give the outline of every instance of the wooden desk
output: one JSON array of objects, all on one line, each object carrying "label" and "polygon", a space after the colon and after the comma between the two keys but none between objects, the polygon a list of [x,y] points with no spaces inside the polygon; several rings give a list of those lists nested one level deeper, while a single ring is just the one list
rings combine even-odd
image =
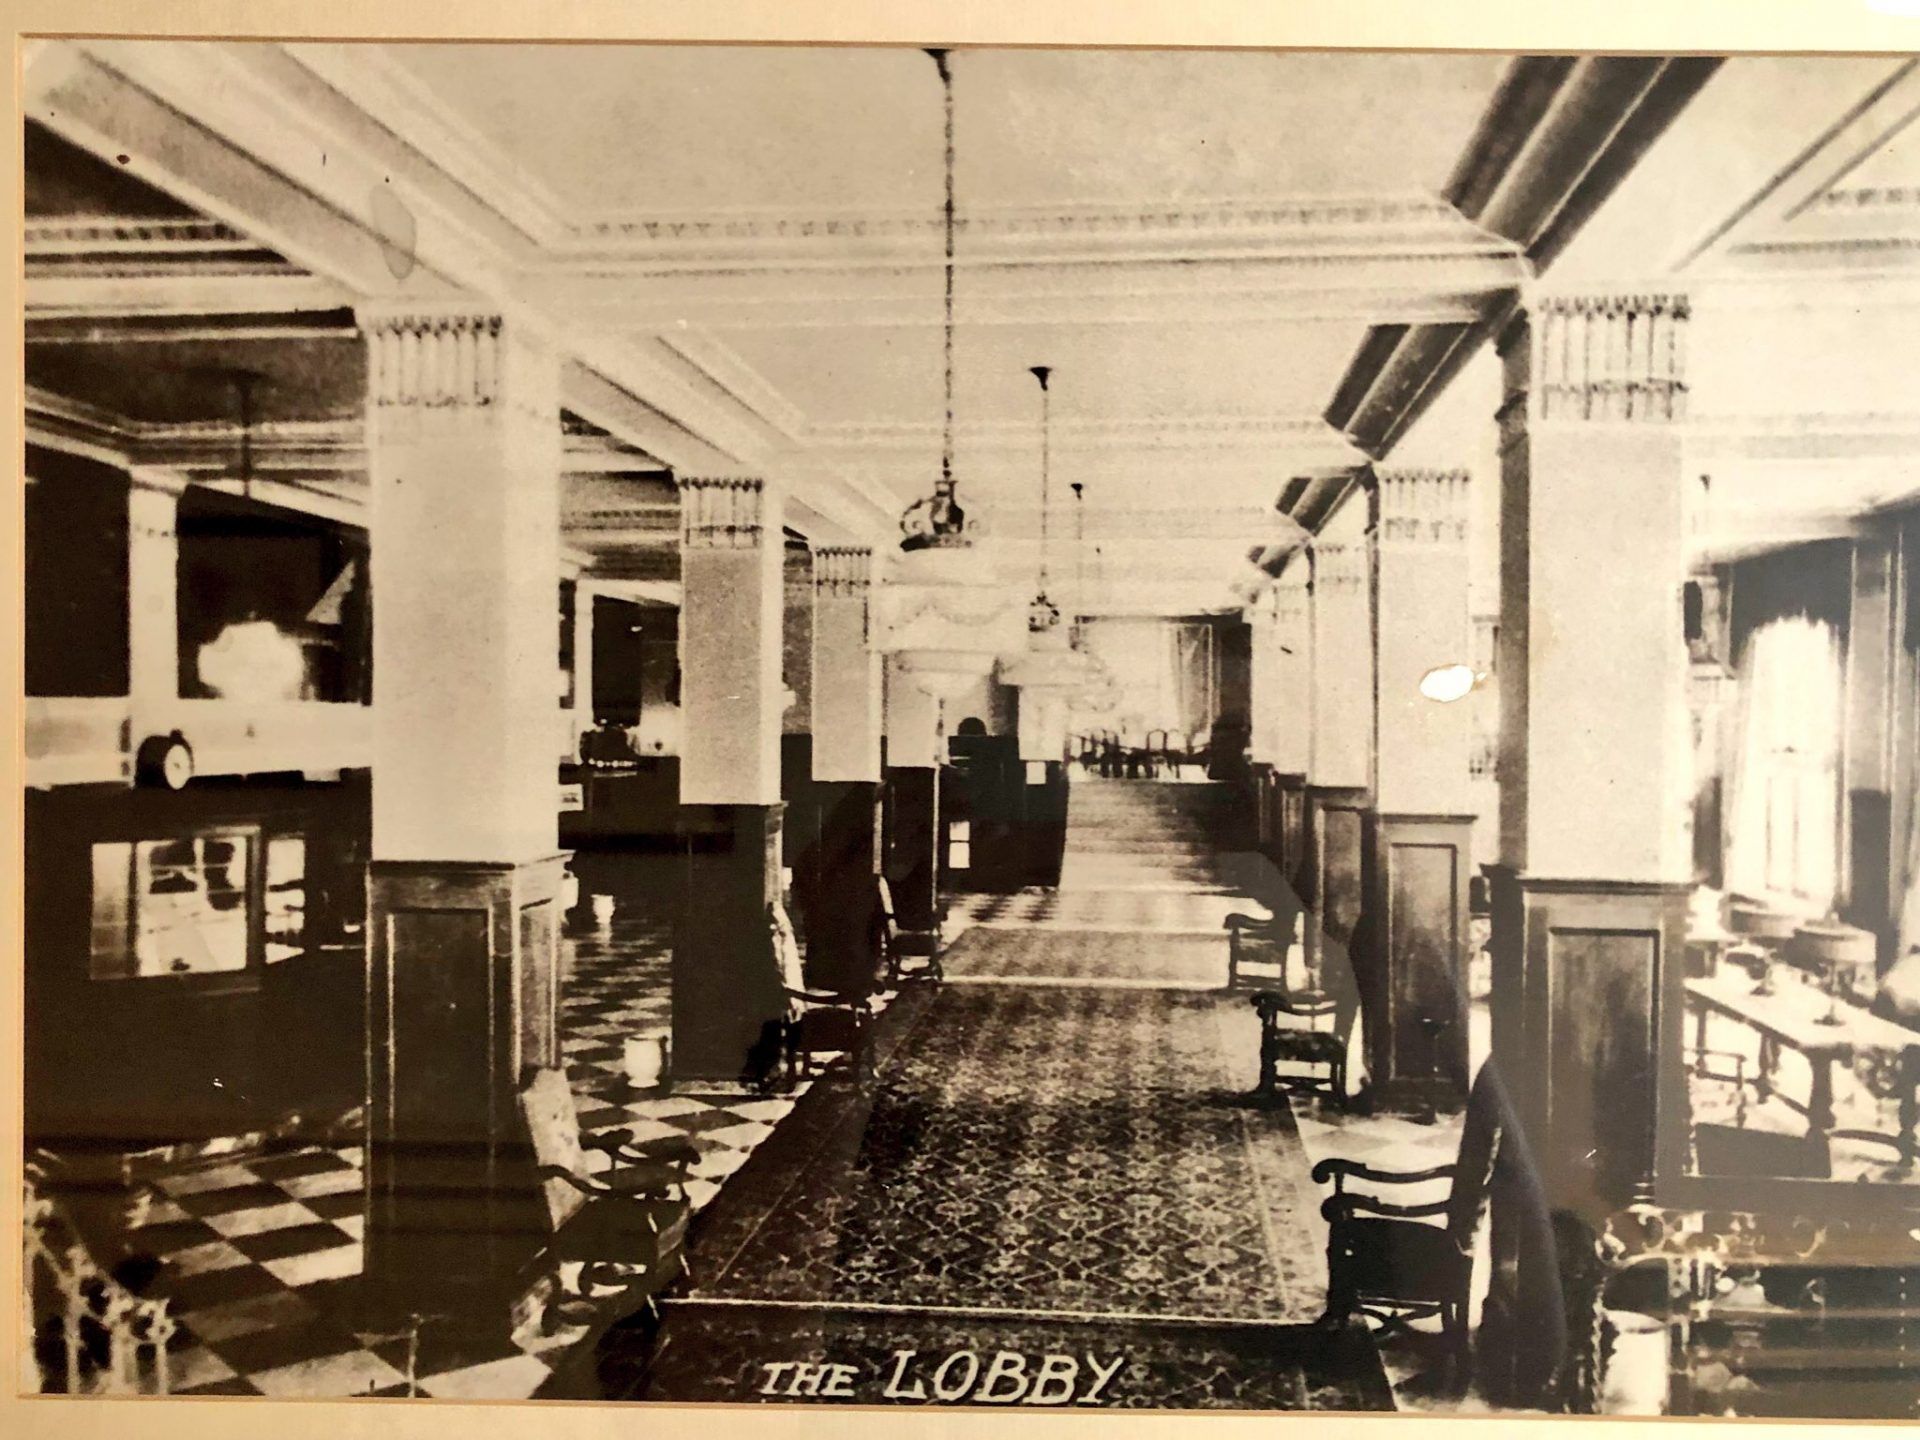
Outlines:
[{"label": "wooden desk", "polygon": [[1900,1125],[1898,1137],[1882,1137],[1897,1145],[1904,1166],[1920,1156],[1915,1134],[1920,1125],[1920,1033],[1842,1001],[1836,1007],[1828,995],[1793,978],[1779,983],[1771,994],[1756,994],[1747,977],[1722,975],[1685,982],[1688,1005],[1696,1012],[1696,1049],[1705,1051],[1708,1016],[1720,1013],[1756,1032],[1762,1041],[1757,1087],[1763,1100],[1771,1092],[1771,1076],[1782,1045],[1805,1056],[1813,1073],[1809,1099],[1804,1108],[1782,1095],[1808,1116],[1810,1136],[1830,1137],[1833,1133],[1833,1065],[1867,1055],[1896,1056],[1899,1065]]}]

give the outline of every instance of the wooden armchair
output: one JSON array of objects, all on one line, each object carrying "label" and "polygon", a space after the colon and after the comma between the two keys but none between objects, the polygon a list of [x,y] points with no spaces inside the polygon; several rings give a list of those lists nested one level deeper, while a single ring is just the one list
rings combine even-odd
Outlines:
[{"label": "wooden armchair", "polygon": [[685,1191],[686,1172],[700,1154],[686,1139],[674,1138],[639,1145],[623,1130],[583,1136],[580,1132],[573,1097],[563,1070],[541,1069],[519,1098],[552,1235],[548,1253],[555,1262],[582,1264],[577,1296],[547,1312],[550,1327],[595,1307],[595,1286],[610,1281],[625,1294],[642,1293],[648,1301],[687,1270],[682,1250],[690,1208]]},{"label": "wooden armchair", "polygon": [[[1250,999],[1261,1021],[1260,1077],[1255,1094],[1266,1098],[1280,1091],[1304,1094],[1321,1094],[1344,1108],[1348,1098],[1348,1060],[1360,1008],[1358,992],[1348,967],[1341,961],[1327,980],[1301,987],[1257,991]],[[1279,1068],[1282,1062],[1309,1068],[1282,1074]]]},{"label": "wooden armchair", "polygon": [[816,1061],[823,1055],[848,1056],[857,1075],[868,1076],[874,1072],[872,1045],[873,1002],[870,995],[845,994],[808,987],[798,940],[784,907],[775,901],[769,908],[769,919],[786,1001],[786,1010],[781,1023],[781,1042],[789,1084],[825,1068]]},{"label": "wooden armchair", "polygon": [[896,988],[908,979],[944,980],[944,972],[937,937],[906,936],[899,930],[889,884],[884,877],[877,877],[878,897],[877,907],[883,929],[884,970],[889,988]]},{"label": "wooden armchair", "polygon": [[1294,946],[1299,943],[1302,915],[1259,917],[1235,911],[1226,916],[1223,922],[1229,941],[1229,988],[1236,990],[1285,990],[1288,986],[1287,960]]},{"label": "wooden armchair", "polygon": [[[1418,1172],[1389,1172],[1344,1157],[1321,1160],[1311,1172],[1316,1183],[1333,1182],[1334,1190],[1321,1209],[1330,1226],[1327,1322],[1342,1322],[1364,1314],[1382,1322],[1382,1335],[1407,1330],[1415,1319],[1438,1318],[1456,1370],[1456,1383],[1464,1379],[1469,1358],[1468,1316],[1474,1245],[1505,1127],[1502,1102],[1492,1065],[1483,1065],[1469,1095],[1456,1162]],[[1388,1187],[1451,1180],[1448,1197],[1426,1203],[1399,1203],[1344,1188],[1349,1179]]]}]

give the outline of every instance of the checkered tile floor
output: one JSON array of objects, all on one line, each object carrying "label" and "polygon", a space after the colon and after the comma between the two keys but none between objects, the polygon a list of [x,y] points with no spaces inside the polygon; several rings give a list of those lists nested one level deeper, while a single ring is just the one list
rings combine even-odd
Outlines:
[{"label": "checkered tile floor", "polygon": [[[152,1293],[168,1295],[179,1329],[169,1349],[169,1384],[174,1393],[317,1397],[421,1394],[444,1398],[524,1398],[550,1374],[548,1360],[581,1332],[548,1337],[533,1350],[506,1340],[479,1345],[448,1323],[427,1322],[415,1336],[353,1330],[357,1282],[363,1267],[362,1149],[311,1145],[264,1154],[183,1161],[154,1170],[133,1199],[132,1245],[163,1262]],[[689,1173],[688,1194],[695,1209],[705,1206],[792,1108],[811,1082],[774,1096],[704,1081],[696,1093],[633,1094],[623,1070],[624,1040],[666,1027],[670,1010],[668,938],[658,926],[617,920],[593,933],[564,941],[568,974],[561,1024],[564,1054],[583,1132],[629,1129],[642,1141],[683,1135],[701,1154]]]}]

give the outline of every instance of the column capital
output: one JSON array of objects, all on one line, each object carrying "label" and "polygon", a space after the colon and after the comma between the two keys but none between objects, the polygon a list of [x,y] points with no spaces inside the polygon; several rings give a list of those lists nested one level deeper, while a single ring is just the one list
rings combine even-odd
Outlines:
[{"label": "column capital", "polygon": [[743,476],[678,476],[681,516],[681,541],[684,549],[755,549],[767,541],[765,521],[767,486],[762,478]]},{"label": "column capital", "polygon": [[1427,546],[1458,547],[1467,542],[1470,475],[1466,470],[1405,469],[1376,471],[1379,500],[1378,542],[1384,547]]},{"label": "column capital", "polygon": [[1316,544],[1312,551],[1312,573],[1308,586],[1313,592],[1347,590],[1363,587],[1368,579],[1369,545],[1365,540]]},{"label": "column capital", "polygon": [[1521,411],[1536,421],[1578,423],[1665,423],[1686,418],[1686,337],[1692,301],[1685,291],[1651,287],[1642,289],[1571,292],[1539,290],[1524,293],[1519,310],[1499,338],[1498,348],[1508,365],[1508,402],[1500,415],[1504,424],[1522,396]]},{"label": "column capital", "polygon": [[356,318],[368,341],[368,393],[370,404],[377,409],[477,408],[496,404],[502,397],[500,343],[504,320],[495,308],[477,304],[416,302],[411,304],[369,302],[356,308]]},{"label": "column capital", "polygon": [[865,597],[870,589],[872,578],[872,551],[870,547],[822,547],[814,552],[813,584],[822,595],[849,597]]},{"label": "column capital", "polygon": [[128,468],[127,473],[132,486],[136,489],[178,497],[188,488],[189,478],[180,471],[168,466],[145,464],[137,464]]}]

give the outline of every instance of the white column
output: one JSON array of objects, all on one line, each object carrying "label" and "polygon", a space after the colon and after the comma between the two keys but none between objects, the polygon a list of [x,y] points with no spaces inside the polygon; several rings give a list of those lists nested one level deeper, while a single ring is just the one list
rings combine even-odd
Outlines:
[{"label": "white column", "polygon": [[557,847],[553,729],[560,438],[557,358],[551,349],[491,312],[445,307],[370,310],[361,317],[369,335],[369,454],[375,685],[373,855],[378,860],[513,861],[551,855]]},{"label": "white column", "polygon": [[887,763],[889,767],[938,768],[941,762],[941,701],[916,683],[912,673],[898,657],[889,657],[885,685],[885,729],[887,744]]},{"label": "white column", "polygon": [[1502,860],[1532,877],[1601,878],[1618,881],[1687,881],[1691,871],[1687,826],[1691,769],[1681,597],[1685,573],[1681,434],[1674,421],[1685,392],[1679,373],[1686,304],[1667,296],[1547,296],[1536,300],[1503,338],[1510,398],[1502,410]]},{"label": "white column", "polygon": [[1285,774],[1306,775],[1310,761],[1312,712],[1312,633],[1309,610],[1309,560],[1302,554],[1291,559],[1274,584],[1274,679],[1275,710],[1272,763],[1276,771]]},{"label": "white column", "polygon": [[784,607],[782,498],[776,487],[756,477],[681,478],[683,597],[680,624],[683,726],[680,797],[683,804],[765,806],[781,800],[780,752]]},{"label": "white column", "polygon": [[[811,733],[813,720],[815,599],[814,556],[807,550],[796,545],[783,547],[784,602],[783,607],[782,668],[783,700],[790,691],[793,701],[784,705],[781,718],[782,733],[790,735]],[[817,766],[813,778],[818,778]]]},{"label": "white column", "polygon": [[1370,548],[1365,521],[1365,507],[1355,499],[1330,524],[1312,550],[1311,603],[1313,660],[1311,782],[1314,786],[1365,789],[1372,783],[1371,756],[1374,739],[1373,635],[1370,608]]},{"label": "white column", "polygon": [[[177,499],[185,483],[176,474],[135,466],[128,495],[128,596],[129,694],[137,728],[145,714],[163,715],[179,695]],[[145,737],[137,733],[133,738],[136,743]]]},{"label": "white column", "polygon": [[600,591],[592,581],[583,576],[576,580],[573,633],[574,677],[574,728],[576,737],[593,729],[594,640],[593,617],[594,602]]},{"label": "white column", "polygon": [[872,644],[870,607],[872,554],[868,548],[834,547],[815,551],[813,578],[814,588],[812,718],[814,779],[825,781],[879,781],[883,715],[882,657]]},{"label": "white column", "polygon": [[1471,667],[1467,554],[1469,482],[1465,471],[1411,470],[1379,473],[1379,517],[1377,529],[1378,733],[1376,807],[1383,812],[1458,815],[1470,812],[1469,765],[1474,719],[1470,692],[1450,701],[1430,698],[1421,688],[1423,678],[1440,667]]},{"label": "white column", "polygon": [[1282,673],[1276,592],[1269,589],[1250,605],[1245,611],[1251,635],[1249,760],[1254,763],[1272,765],[1281,747],[1279,732],[1283,707],[1279,690]]}]

